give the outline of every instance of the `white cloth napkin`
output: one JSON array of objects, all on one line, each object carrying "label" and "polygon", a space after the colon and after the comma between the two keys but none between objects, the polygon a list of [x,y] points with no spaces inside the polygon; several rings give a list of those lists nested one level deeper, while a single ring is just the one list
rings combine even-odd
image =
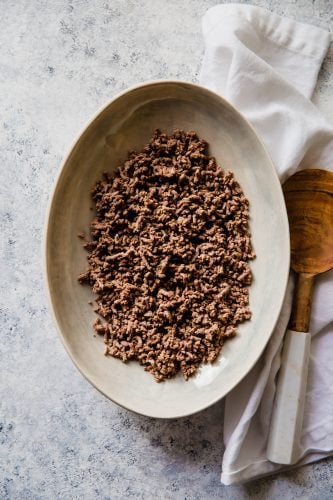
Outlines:
[{"label": "white cloth napkin", "polygon": [[[205,54],[200,83],[222,95],[240,110],[252,124],[261,137],[270,153],[282,182],[298,169],[312,167],[333,168],[333,129],[310,100],[316,83],[319,70],[330,43],[330,34],[318,28],[283,18],[260,8],[246,5],[231,4],[212,7],[203,17],[203,31],[205,43]],[[269,462],[266,457],[266,446],[275,391],[275,378],[279,368],[281,347],[290,314],[293,280],[291,276],[280,318],[264,354],[248,375],[226,398],[224,431],[225,449],[222,466],[222,482],[227,485],[245,481],[281,470],[282,466]],[[312,462],[333,453],[333,273],[329,272],[317,279],[314,296],[310,329],[313,336],[302,440],[302,458],[297,465]]]}]

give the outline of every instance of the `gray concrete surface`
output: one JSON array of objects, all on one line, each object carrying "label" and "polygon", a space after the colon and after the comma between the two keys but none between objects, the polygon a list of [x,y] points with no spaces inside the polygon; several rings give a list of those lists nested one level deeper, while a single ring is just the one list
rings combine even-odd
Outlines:
[{"label": "gray concrete surface", "polygon": [[[285,498],[324,499],[333,497],[333,461],[328,460],[242,486],[224,487],[219,483],[222,453],[222,403],[185,420],[162,422],[134,415],[113,405],[90,386],[75,369],[61,345],[47,307],[43,285],[41,255],[41,242],[45,212],[50,191],[64,153],[92,113],[118,91],[145,79],[176,78],[197,81],[203,50],[200,21],[205,10],[219,2],[212,0],[113,0],[15,0],[1,0],[0,35],[1,50],[0,55],[0,170],[1,286],[0,299],[1,316],[0,373],[0,499],[120,499],[130,497],[138,499],[276,499]],[[279,13],[332,30],[333,26],[333,0],[261,0],[254,3]],[[333,53],[331,49],[321,72],[315,100],[333,123]]]}]

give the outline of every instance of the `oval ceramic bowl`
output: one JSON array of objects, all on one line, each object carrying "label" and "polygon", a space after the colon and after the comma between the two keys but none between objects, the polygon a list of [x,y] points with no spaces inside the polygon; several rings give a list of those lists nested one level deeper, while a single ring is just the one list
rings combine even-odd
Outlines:
[{"label": "oval ceramic bowl", "polygon": [[[62,166],[52,197],[48,214],[45,241],[45,269],[50,301],[61,338],[72,360],[83,375],[100,391],[117,404],[144,415],[162,418],[173,418],[189,415],[205,408],[222,398],[241,381],[258,359],[269,339],[279,314],[286,287],[289,265],[289,236],[287,216],[281,187],[269,156],[249,123],[223,98],[200,86],[179,81],[158,81],[140,85],[125,91],[113,99],[91,120],[71,149]],[[240,326],[236,337],[226,342],[217,361],[213,364],[202,365],[196,376],[186,382],[180,375],[171,380],[159,384],[136,362],[125,363],[103,355],[104,345],[102,339],[93,337],[92,324],[95,314],[87,302],[94,298],[89,288],[78,283],[77,276],[87,267],[86,254],[77,235],[83,231],[89,234],[89,224],[92,217],[90,194],[91,188],[105,170],[112,171],[126,158],[128,150],[142,147],[150,138],[155,128],[170,132],[174,127],[195,131],[209,142],[211,151],[221,166],[232,170],[250,202],[251,228],[253,243],[257,256],[251,265],[254,278],[250,291],[250,304],[253,314],[252,319]]]}]

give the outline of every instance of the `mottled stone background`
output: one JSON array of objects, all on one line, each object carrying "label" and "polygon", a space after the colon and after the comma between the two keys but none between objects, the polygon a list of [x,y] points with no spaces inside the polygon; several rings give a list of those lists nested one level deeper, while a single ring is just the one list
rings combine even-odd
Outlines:
[{"label": "mottled stone background", "polygon": [[[197,81],[203,52],[200,21],[206,9],[220,2],[212,0],[67,0],[1,0],[0,33],[0,121],[1,177],[0,188],[1,260],[0,455],[0,499],[120,499],[129,497],[155,500],[176,499],[250,498],[267,499],[293,498],[324,499],[333,497],[332,461],[328,460],[268,479],[253,482],[245,486],[224,487],[219,483],[222,452],[222,403],[188,419],[169,422],[156,421],[135,415],[117,407],[94,390],[75,369],[62,347],[47,308],[43,286],[41,256],[41,241],[47,200],[63,155],[89,117],[114,94],[130,85],[147,79],[176,78]],[[254,3],[279,13],[332,30],[333,24],[333,0],[262,0]],[[332,49],[321,72],[316,101],[333,123],[333,55]]]}]

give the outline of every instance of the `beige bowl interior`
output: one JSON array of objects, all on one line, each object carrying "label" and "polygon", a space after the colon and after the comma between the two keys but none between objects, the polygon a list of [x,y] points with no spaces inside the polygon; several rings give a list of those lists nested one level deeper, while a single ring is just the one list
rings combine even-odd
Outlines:
[{"label": "beige bowl interior", "polygon": [[[49,212],[45,242],[46,274],[51,303],[62,340],[70,356],[83,375],[100,391],[115,402],[127,408],[149,416],[168,418],[189,415],[211,405],[229,392],[249,371],[263,350],[271,334],[280,310],[285,290],[289,266],[289,238],[287,217],[281,188],[272,164],[264,148],[253,130],[241,115],[222,98],[202,87],[188,83],[165,81],[145,84],[131,89],[112,100],[87,126],[65,160],[54,190]],[[149,139],[156,127],[170,132],[174,128],[194,130],[209,142],[211,152],[222,166],[233,171],[250,202],[253,243],[258,258],[252,263],[254,281],[250,291],[250,302],[253,313],[252,320],[241,325],[237,336],[225,344],[217,361],[211,365],[203,365],[195,377],[186,382],[180,376],[159,384],[135,362],[124,364],[120,361],[103,355],[103,340],[92,336],[92,322],[96,316],[87,302],[94,298],[88,287],[81,286],[77,280],[78,274],[87,268],[86,253],[77,234],[82,231],[88,232],[92,216],[90,194],[91,188],[104,170],[112,171],[125,159],[129,149],[141,148]]]}]

